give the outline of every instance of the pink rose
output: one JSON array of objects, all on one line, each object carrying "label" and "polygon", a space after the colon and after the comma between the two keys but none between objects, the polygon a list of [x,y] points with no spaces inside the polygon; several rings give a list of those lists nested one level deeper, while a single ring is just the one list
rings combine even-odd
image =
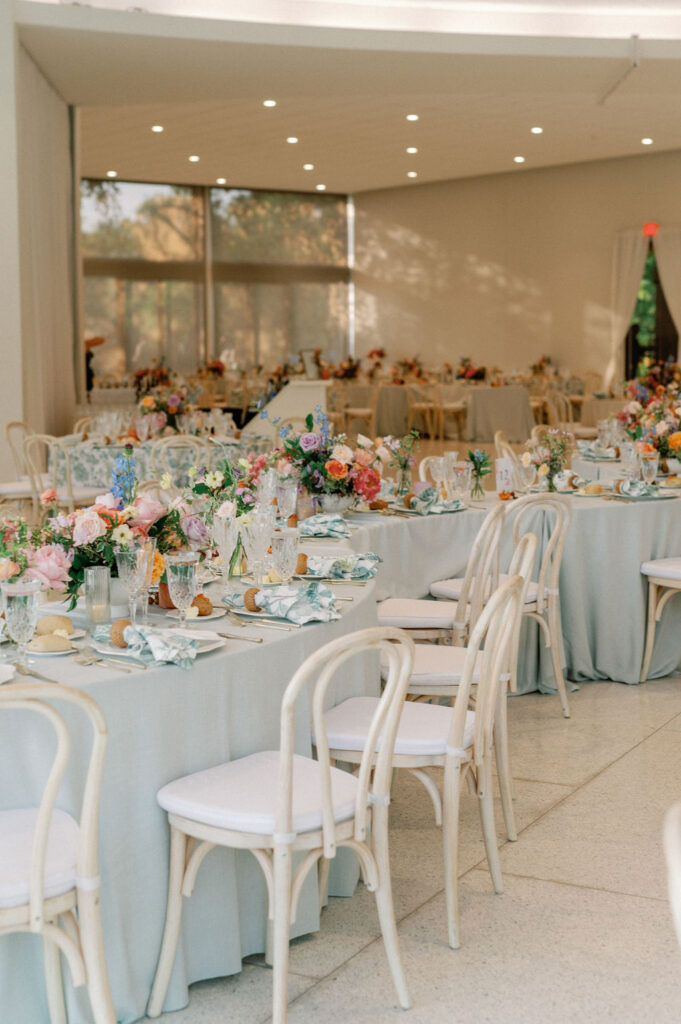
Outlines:
[{"label": "pink rose", "polygon": [[357,448],[354,453],[354,460],[356,464],[365,467],[369,467],[374,460],[375,456],[371,452],[361,448]]},{"label": "pink rose", "polygon": [[190,542],[190,546],[196,549],[207,545],[209,540],[208,530],[204,522],[196,516],[190,515],[181,520],[181,527]]},{"label": "pink rose", "polygon": [[57,500],[57,495],[56,490],[50,488],[43,491],[40,496],[40,503],[44,506],[51,504]]},{"label": "pink rose", "polygon": [[76,514],[73,532],[73,537],[74,545],[79,546],[87,545],[92,543],[98,538],[104,535],[107,530],[107,525],[94,509],[90,508]]},{"label": "pink rose", "polygon": [[148,494],[143,494],[136,497],[133,503],[134,513],[129,520],[129,524],[133,527],[139,527],[147,531],[166,511],[165,506],[155,498]]},{"label": "pink rose", "polygon": [[29,553],[28,558],[29,566],[27,575],[32,578],[38,580],[46,587],[61,591],[65,591],[69,578],[69,572],[73,558],[72,553],[67,553],[60,545],[54,544],[39,548]]}]

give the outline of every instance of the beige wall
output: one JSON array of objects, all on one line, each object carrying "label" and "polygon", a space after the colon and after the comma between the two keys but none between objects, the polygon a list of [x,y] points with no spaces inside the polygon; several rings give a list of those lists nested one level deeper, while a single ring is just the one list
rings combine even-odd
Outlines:
[{"label": "beige wall", "polygon": [[519,170],[514,173],[357,194],[356,199],[356,349],[359,355],[380,344],[393,356],[422,355],[428,362],[457,361],[462,355],[507,369],[523,369],[545,353],[561,366],[576,370],[604,370],[610,354],[610,297],[612,262],[616,232],[656,220],[666,225],[681,224],[681,151],[534,171]]}]

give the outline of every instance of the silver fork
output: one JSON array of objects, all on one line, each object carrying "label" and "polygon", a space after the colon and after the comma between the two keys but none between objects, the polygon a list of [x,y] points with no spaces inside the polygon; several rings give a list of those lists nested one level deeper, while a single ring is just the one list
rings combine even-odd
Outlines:
[{"label": "silver fork", "polygon": [[15,670],[19,675],[30,676],[38,680],[59,685],[58,680],[46,676],[32,669],[17,662],[14,663]]},{"label": "silver fork", "polygon": [[77,663],[87,667],[97,665],[101,667],[109,668],[113,667],[123,672],[130,674],[132,669],[112,660],[108,660],[104,658],[97,657],[83,653],[74,656],[74,659]]}]

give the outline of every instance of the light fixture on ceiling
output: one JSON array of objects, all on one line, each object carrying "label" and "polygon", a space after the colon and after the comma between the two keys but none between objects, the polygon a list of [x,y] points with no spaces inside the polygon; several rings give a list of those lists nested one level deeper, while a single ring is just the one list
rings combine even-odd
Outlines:
[{"label": "light fixture on ceiling", "polygon": [[277,104],[275,100],[271,99],[267,99],[263,101],[263,106],[267,108],[271,108],[276,107]]},{"label": "light fixture on ceiling", "polygon": [[106,172],[106,176],[109,178],[113,178],[112,179],[117,177],[118,173],[119,172],[111,170]]},{"label": "light fixture on ceiling", "polygon": [[190,155],[188,158],[189,162],[195,163],[199,162],[200,158],[198,155]]},{"label": "light fixture on ceiling", "polygon": [[164,130],[164,126],[160,125],[152,125],[150,130],[154,133],[162,133]]},{"label": "light fixture on ceiling", "polygon": [[309,171],[313,170],[315,165],[311,163],[307,163],[302,166],[305,171]]},{"label": "light fixture on ceiling", "polygon": [[522,156],[518,155],[513,158],[515,163],[520,164],[526,163],[525,162],[525,158]]},{"label": "light fixture on ceiling", "polygon": [[220,177],[216,179],[216,183],[219,185],[225,185],[226,183],[226,178],[222,177]]},{"label": "light fixture on ceiling", "polygon": [[539,135],[543,133],[543,128],[539,126],[533,126],[531,129],[531,133],[537,135]]},{"label": "light fixture on ceiling", "polygon": [[298,138],[294,136],[289,136],[291,137],[287,137],[286,142],[290,144],[296,144],[300,141],[299,140]]},{"label": "light fixture on ceiling", "polygon": [[418,121],[419,119],[419,115],[417,114],[409,114],[405,116],[408,121]]},{"label": "light fixture on ceiling", "polygon": [[408,171],[407,173],[407,177],[411,178],[415,178],[418,176],[416,171]]},{"label": "light fixture on ceiling", "polygon": [[646,137],[641,139],[641,144],[647,146],[649,146],[653,144],[653,139],[648,137]]},{"label": "light fixture on ceiling", "polygon": [[315,187],[317,191],[325,191],[326,189],[326,185],[324,184],[317,184]]},{"label": "light fixture on ceiling", "polygon": [[406,152],[409,154],[417,154],[418,152],[418,148],[416,147],[411,146],[406,148]]}]

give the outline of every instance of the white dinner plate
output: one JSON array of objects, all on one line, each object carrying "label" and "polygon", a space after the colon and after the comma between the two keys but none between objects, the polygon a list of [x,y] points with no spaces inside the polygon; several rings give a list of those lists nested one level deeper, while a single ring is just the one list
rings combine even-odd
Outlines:
[{"label": "white dinner plate", "polygon": [[27,656],[29,659],[36,657],[36,658],[59,657],[69,655],[77,652],[79,649],[74,646],[70,648],[62,651],[37,651],[27,648]]},{"label": "white dinner plate", "polygon": [[226,604],[229,610],[240,616],[251,617],[276,620],[284,622],[289,621],[282,617],[269,612],[261,611],[253,612],[244,608],[230,604]]},{"label": "white dinner plate", "polygon": [[[109,643],[93,640],[91,646],[96,652],[105,656],[114,657],[130,658],[136,661],[142,661],[148,665],[153,665],[156,663],[151,659],[141,657],[139,653],[128,648],[121,648]],[[207,637],[206,640],[200,640],[193,636],[190,638],[197,641],[197,654],[204,654],[219,648],[225,645],[225,640],[221,638],[217,638],[213,636]],[[158,662],[156,664],[169,664],[171,663]]]},{"label": "white dinner plate", "polygon": [[[186,619],[187,624],[195,624],[223,617],[226,613],[225,608],[214,608],[212,612],[208,615],[193,617]],[[174,619],[180,619],[180,614],[177,609],[173,609],[166,612],[166,617]]]}]

